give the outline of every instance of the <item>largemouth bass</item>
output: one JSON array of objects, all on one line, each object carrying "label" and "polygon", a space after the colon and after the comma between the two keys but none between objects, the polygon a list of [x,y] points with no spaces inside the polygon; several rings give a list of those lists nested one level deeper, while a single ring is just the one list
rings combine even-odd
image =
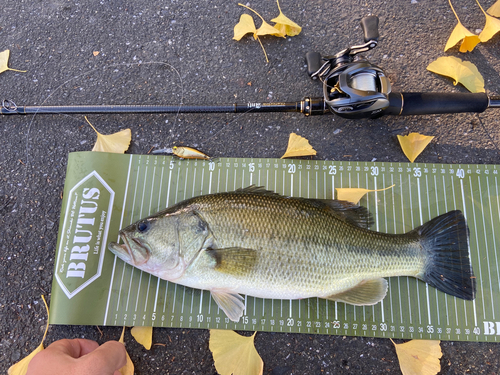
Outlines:
[{"label": "largemouth bass", "polygon": [[186,200],[124,228],[119,233],[125,244],[109,243],[109,249],[125,262],[165,280],[191,287],[210,291],[215,301],[231,320],[238,321],[245,308],[241,294],[264,298],[297,299],[316,297],[357,305],[374,305],[386,296],[388,283],[384,277],[399,276],[415,277],[444,292],[466,300],[474,300],[476,287],[468,251],[468,229],[463,214],[459,211],[448,212],[405,234],[387,234],[369,230],[373,219],[365,208],[343,201],[285,197],[258,187],[252,186],[232,192],[203,195]]}]

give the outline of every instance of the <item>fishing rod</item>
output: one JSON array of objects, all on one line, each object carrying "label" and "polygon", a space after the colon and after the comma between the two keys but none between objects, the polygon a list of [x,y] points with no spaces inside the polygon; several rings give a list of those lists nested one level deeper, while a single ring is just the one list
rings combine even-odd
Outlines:
[{"label": "fishing rod", "polygon": [[368,16],[361,20],[364,37],[364,44],[349,47],[332,56],[322,56],[317,52],[306,53],[307,72],[312,79],[321,81],[323,85],[323,97],[306,97],[297,102],[228,104],[220,105],[76,105],[54,106],[19,106],[14,101],[5,99],[1,102],[0,113],[4,115],[55,114],[122,114],[126,113],[139,114],[196,113],[241,113],[300,112],[307,116],[333,113],[347,119],[376,118],[386,115],[400,116],[473,112],[480,113],[489,108],[500,108],[500,96],[489,96],[484,93],[432,93],[414,92],[400,93],[391,91],[391,84],[383,70],[359,55],[376,47],[378,43],[378,16]]}]

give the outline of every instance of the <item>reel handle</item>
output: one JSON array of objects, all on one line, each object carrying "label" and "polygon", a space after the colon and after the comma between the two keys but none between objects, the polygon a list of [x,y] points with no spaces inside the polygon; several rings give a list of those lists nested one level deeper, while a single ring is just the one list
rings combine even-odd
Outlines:
[{"label": "reel handle", "polygon": [[364,17],[361,21],[361,26],[363,30],[364,36],[364,43],[368,42],[372,40],[378,41],[379,35],[378,27],[379,23],[379,20],[377,16],[366,16],[368,17]]},{"label": "reel handle", "polygon": [[498,98],[489,98],[486,93],[401,93],[391,92],[388,96],[390,106],[383,111],[384,115],[399,115],[403,116],[412,115],[440,114],[453,113],[475,112],[479,113],[484,111],[488,108],[496,108],[498,104]]},{"label": "reel handle", "polygon": [[307,72],[309,76],[313,79],[317,79],[317,76],[314,74],[319,71],[322,66],[323,63],[321,54],[317,52],[307,52],[305,56],[305,60],[307,65]]}]

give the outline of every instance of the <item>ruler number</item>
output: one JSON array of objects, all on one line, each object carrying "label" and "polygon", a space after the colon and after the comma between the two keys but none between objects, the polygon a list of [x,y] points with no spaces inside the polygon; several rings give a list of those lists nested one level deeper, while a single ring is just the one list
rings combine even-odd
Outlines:
[{"label": "ruler number", "polygon": [[329,168],[329,174],[331,175],[335,175],[337,173],[336,166],[334,165],[330,165]]},{"label": "ruler number", "polygon": [[464,169],[459,168],[458,170],[457,168],[456,177],[461,178],[461,179],[465,177],[465,173]]},{"label": "ruler number", "polygon": [[421,168],[419,167],[414,167],[413,169],[414,173],[413,176],[416,177],[421,177]]},{"label": "ruler number", "polygon": [[209,171],[214,171],[215,169],[215,162],[212,161],[208,163],[209,169]]},{"label": "ruler number", "polygon": [[254,172],[255,170],[255,163],[250,163],[248,164],[249,170],[249,172]]},{"label": "ruler number", "polygon": [[291,327],[294,326],[294,319],[292,318],[287,318],[287,326]]},{"label": "ruler number", "polygon": [[173,160],[170,160],[169,167],[170,171],[171,170],[173,169],[175,165]]},{"label": "ruler number", "polygon": [[374,176],[378,176],[379,174],[379,170],[378,166],[372,166],[371,169],[371,175]]},{"label": "ruler number", "polygon": [[432,325],[428,325],[427,328],[427,333],[434,333],[434,327]]},{"label": "ruler number", "polygon": [[288,164],[288,173],[295,173],[296,171],[296,165],[294,164]]},{"label": "ruler number", "polygon": [[203,314],[198,314],[197,317],[197,322],[199,322],[199,323],[203,322],[204,318]]}]

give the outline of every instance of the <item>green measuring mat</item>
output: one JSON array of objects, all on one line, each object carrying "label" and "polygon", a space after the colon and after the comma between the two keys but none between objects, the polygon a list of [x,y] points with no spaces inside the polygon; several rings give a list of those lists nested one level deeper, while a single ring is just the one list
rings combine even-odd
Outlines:
[{"label": "green measuring mat", "polygon": [[[219,158],[211,161],[197,160],[183,160],[169,156],[111,154],[95,152],[82,152],[69,154],[56,253],[50,312],[50,324],[142,326],[250,330],[396,338],[494,342],[500,339],[500,277],[499,266],[500,226],[499,165],[392,163],[306,160]],[[475,301],[465,301],[445,294],[411,277],[388,277],[389,289],[384,301],[373,306],[359,307],[322,299],[284,300],[264,299],[245,296],[246,310],[237,324],[229,320],[212,299],[209,291],[196,290],[162,280],[126,264],[107,249],[108,242],[117,241],[119,229],[185,199],[199,195],[233,190],[255,184],[287,196],[324,199],[336,198],[335,189],[355,187],[376,190],[395,185],[390,189],[368,193],[360,202],[372,213],[374,219],[373,230],[390,233],[404,233],[447,211],[458,209],[464,213],[470,230],[469,249],[477,285],[477,295]]]}]

